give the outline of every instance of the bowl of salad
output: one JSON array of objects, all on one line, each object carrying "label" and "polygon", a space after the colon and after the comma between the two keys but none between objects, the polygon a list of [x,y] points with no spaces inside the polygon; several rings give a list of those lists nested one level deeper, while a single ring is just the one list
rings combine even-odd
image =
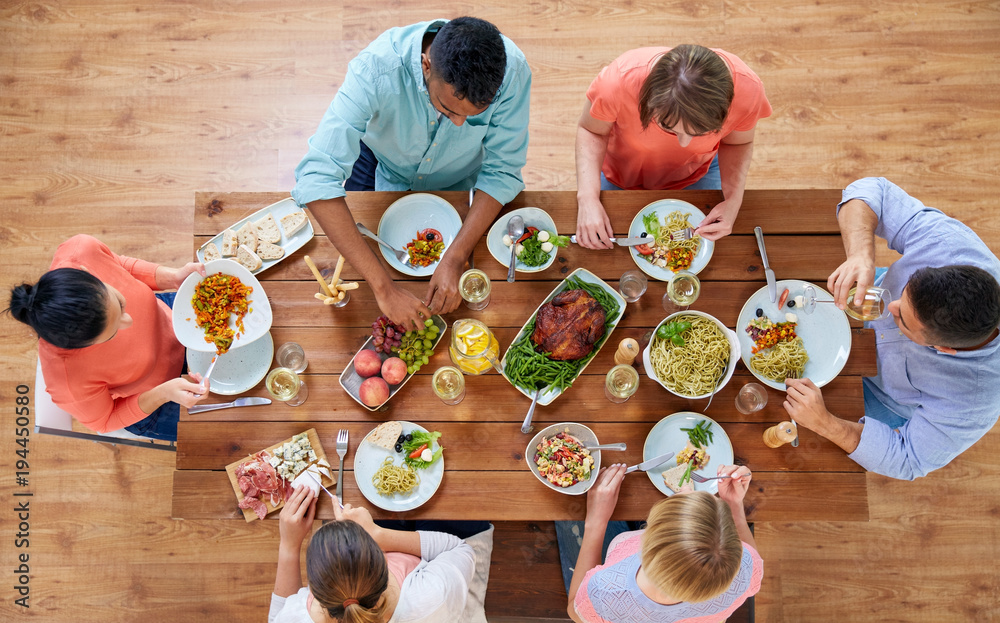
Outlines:
[{"label": "bowl of salad", "polygon": [[596,480],[600,468],[601,454],[600,450],[590,451],[583,446],[598,444],[597,435],[588,427],[579,423],[565,422],[551,425],[538,432],[527,445],[524,456],[530,470],[541,482],[551,489],[569,495],[582,495],[590,489]]},{"label": "bowl of salad", "polygon": [[[509,266],[511,248],[514,247],[517,254],[514,271],[522,273],[531,273],[543,271],[552,265],[556,258],[559,247],[565,247],[569,241],[569,236],[559,236],[552,218],[543,210],[533,207],[527,207],[514,210],[499,217],[487,233],[487,245],[492,256],[505,267]],[[524,220],[526,232],[517,240],[511,240],[507,233],[507,222],[515,215],[520,215]]]}]

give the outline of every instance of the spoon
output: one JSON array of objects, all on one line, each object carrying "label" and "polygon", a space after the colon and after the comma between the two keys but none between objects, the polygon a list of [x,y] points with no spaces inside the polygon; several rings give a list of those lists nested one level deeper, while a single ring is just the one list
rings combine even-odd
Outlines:
[{"label": "spoon", "polygon": [[627,447],[626,443],[622,442],[618,443],[595,445],[585,445],[586,450],[602,450],[621,451],[625,451]]},{"label": "spoon", "polygon": [[519,215],[515,215],[508,220],[507,227],[507,233],[512,242],[511,247],[511,255],[507,277],[507,281],[511,283],[515,282],[515,269],[517,240],[523,235],[525,227],[523,218]]},{"label": "spoon", "polygon": [[532,431],[531,423],[534,411],[540,394],[543,389],[539,388],[535,392],[530,406],[525,419],[522,425],[521,430],[522,433],[527,434]]}]

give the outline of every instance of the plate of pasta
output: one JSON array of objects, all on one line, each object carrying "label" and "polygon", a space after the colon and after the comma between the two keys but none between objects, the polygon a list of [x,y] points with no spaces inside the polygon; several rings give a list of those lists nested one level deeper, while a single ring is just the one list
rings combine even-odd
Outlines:
[{"label": "plate of pasta", "polygon": [[846,315],[834,305],[817,305],[813,314],[804,313],[802,302],[805,287],[811,285],[816,291],[818,300],[832,300],[833,296],[821,287],[802,280],[784,280],[776,282],[776,290],[780,297],[787,289],[787,294],[773,304],[770,300],[766,286],[755,292],[741,309],[737,321],[737,332],[744,364],[763,384],[778,390],[785,390],[784,380],[793,372],[799,378],[809,378],[818,388],[826,385],[840,373],[849,358],[852,341],[851,329]]},{"label": "plate of pasta", "polygon": [[[359,445],[354,458],[354,477],[359,489],[368,501],[378,507],[388,511],[407,511],[417,508],[427,502],[439,488],[444,475],[444,457],[437,452],[440,448],[436,441],[432,443],[431,452],[439,454],[425,468],[415,469],[409,465],[405,455],[394,450],[397,435],[411,435],[417,432],[429,435],[428,431],[420,425],[405,421],[385,422],[369,432]],[[398,424],[392,434],[386,434],[387,425],[394,426]]]},{"label": "plate of pasta", "polygon": [[726,385],[733,375],[736,363],[740,358],[741,346],[736,334],[711,315],[701,312],[689,310],[671,314],[657,326],[643,353],[643,363],[647,376],[677,396],[693,399],[706,398]]},{"label": "plate of pasta", "polygon": [[714,251],[714,241],[706,240],[698,236],[682,241],[671,241],[670,234],[688,227],[697,227],[705,218],[704,213],[692,204],[675,199],[662,199],[649,204],[637,213],[629,228],[629,237],[640,237],[644,233],[653,237],[654,243],[632,247],[630,252],[639,269],[654,279],[668,281],[678,270],[687,270],[696,274],[706,267]]}]

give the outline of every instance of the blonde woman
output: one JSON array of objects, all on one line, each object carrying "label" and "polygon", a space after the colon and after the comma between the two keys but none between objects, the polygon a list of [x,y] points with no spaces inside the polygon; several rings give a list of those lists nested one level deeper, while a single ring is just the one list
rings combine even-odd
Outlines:
[{"label": "blonde woman", "polygon": [[764,570],[743,510],[743,500],[751,478],[747,467],[721,466],[718,474],[733,476],[719,481],[719,498],[705,492],[678,494],[657,503],[650,512],[645,530],[622,533],[610,543],[604,565],[600,564],[601,548],[608,522],[614,510],[625,469],[625,465],[613,465],[602,472],[588,496],[587,516],[582,543],[569,590],[568,613],[578,623],[626,623],[651,622],[716,623],[727,618],[747,599],[758,592]]}]

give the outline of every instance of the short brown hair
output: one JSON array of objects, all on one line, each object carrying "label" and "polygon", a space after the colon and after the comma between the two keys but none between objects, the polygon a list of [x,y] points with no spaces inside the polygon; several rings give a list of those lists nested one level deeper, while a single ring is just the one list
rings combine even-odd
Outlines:
[{"label": "short brown hair", "polygon": [[717,132],[722,128],[734,96],[734,82],[730,71],[724,60],[710,49],[696,45],[683,44],[671,49],[656,62],[642,86],[639,95],[639,114],[644,129],[653,121],[663,128],[671,128],[682,122],[690,132],[697,135]]},{"label": "short brown hair", "polygon": [[[386,605],[384,594],[388,586],[388,567],[385,555],[371,536],[357,522],[346,520],[327,523],[315,533],[308,546],[306,560],[310,592],[330,616],[346,623],[378,623],[382,621]],[[348,600],[357,600],[344,608],[343,603]]]},{"label": "short brown hair", "polygon": [[739,571],[743,554],[743,547],[730,511],[725,502],[705,491],[673,496],[656,504],[650,512],[641,545],[641,563],[647,577],[664,593],[686,602],[698,602],[708,600],[725,592]]}]

